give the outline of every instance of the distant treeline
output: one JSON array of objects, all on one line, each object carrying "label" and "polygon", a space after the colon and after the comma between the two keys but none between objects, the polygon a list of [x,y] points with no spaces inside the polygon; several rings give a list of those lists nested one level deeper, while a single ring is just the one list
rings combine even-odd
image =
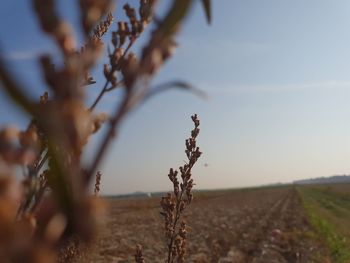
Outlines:
[{"label": "distant treeline", "polygon": [[333,175],[335,176],[325,177],[321,177],[309,179],[299,180],[292,182],[295,184],[321,184],[346,183],[350,183],[350,175]]}]

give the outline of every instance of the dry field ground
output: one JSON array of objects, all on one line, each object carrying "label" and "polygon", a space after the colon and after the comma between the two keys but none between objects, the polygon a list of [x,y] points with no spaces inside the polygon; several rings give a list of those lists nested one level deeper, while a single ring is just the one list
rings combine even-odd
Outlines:
[{"label": "dry field ground", "polygon": [[[290,187],[237,190],[205,192],[196,193],[196,198],[187,211],[185,217],[190,227],[187,262],[238,262],[331,262],[328,250],[310,225],[305,213],[297,191]],[[141,199],[108,199],[109,214],[95,248],[90,249],[88,262],[134,262],[133,257],[136,244],[142,244],[147,262],[164,262],[165,250],[162,228],[163,224],[160,214],[159,197]]]}]

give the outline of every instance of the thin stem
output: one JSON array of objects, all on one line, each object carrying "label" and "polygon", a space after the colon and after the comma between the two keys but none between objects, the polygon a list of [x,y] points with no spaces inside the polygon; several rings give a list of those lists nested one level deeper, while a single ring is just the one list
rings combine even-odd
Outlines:
[{"label": "thin stem", "polygon": [[96,157],[87,173],[86,182],[87,183],[91,180],[92,176],[96,170],[104,155],[109,145],[109,141],[115,136],[117,127],[120,122],[128,110],[128,106],[131,96],[131,92],[127,91],[122,102],[119,107],[117,107],[114,117],[110,120],[110,128],[99,147]]},{"label": "thin stem", "polygon": [[34,212],[36,210],[40,203],[42,198],[44,195],[46,188],[46,183],[45,183],[38,189],[40,190],[36,192],[35,198],[35,202],[31,208],[31,212]]},{"label": "thin stem", "polygon": [[[93,111],[94,109],[102,98],[105,93],[112,90],[117,87],[118,86],[118,82],[116,86],[116,87],[112,87],[108,88],[108,84],[110,83],[109,77],[108,77],[105,83],[103,88],[91,106],[90,105],[89,111]],[[121,67],[125,57],[127,53],[130,49],[135,41],[130,41],[128,45],[118,63],[116,66],[112,67],[111,71],[109,75],[111,77],[117,69]],[[120,81],[119,83],[121,83]]]},{"label": "thin stem", "polygon": [[105,83],[103,88],[93,103],[89,108],[89,111],[93,111],[94,109],[102,98],[106,91],[108,85],[110,81],[107,79]]},{"label": "thin stem", "polygon": [[[37,178],[37,176],[42,167],[45,163],[49,156],[47,151],[44,156],[40,161],[38,165],[35,167],[34,168],[32,176],[36,176],[34,177]],[[17,211],[16,218],[18,219],[21,214],[23,214],[30,204],[32,198],[25,198],[26,201],[19,206]],[[34,202],[33,207],[36,207],[40,201],[42,196],[41,194],[35,193],[34,194]],[[47,187],[45,186],[39,188],[43,188],[43,190]],[[31,177],[30,179],[32,179]],[[40,193],[40,190],[39,191]],[[39,197],[41,198],[38,198]]]},{"label": "thin stem", "polygon": [[[178,235],[175,230],[178,222],[181,216],[180,207],[181,202],[183,199],[183,197],[185,190],[186,189],[182,190],[181,191],[179,196],[176,200],[176,206],[175,219],[172,227],[174,231],[170,239],[170,241],[168,245],[168,259],[167,263],[172,263],[174,259],[172,256],[172,249],[175,239],[177,236]],[[192,169],[194,165],[194,163],[193,163],[189,165],[187,170],[186,170],[184,178],[186,178]],[[189,160],[191,159],[190,157]]]},{"label": "thin stem", "polygon": [[105,90],[107,91],[105,92],[109,92],[119,87],[124,83],[124,79],[120,80],[119,82],[117,82],[115,86],[111,86]]},{"label": "thin stem", "polygon": [[44,156],[41,160],[37,167],[36,168],[36,172],[37,174],[45,163],[49,156],[47,151]]},{"label": "thin stem", "polygon": [[171,236],[170,241],[168,247],[168,261],[166,262],[170,263],[173,262],[172,253],[172,249],[175,238],[177,235],[175,229],[176,231],[176,226],[178,221],[180,218],[180,209],[179,211],[181,201],[183,196],[184,191],[182,189],[179,197],[177,200],[176,206],[176,210],[175,219],[172,227],[174,232],[173,233],[172,238]]},{"label": "thin stem", "polygon": [[[130,101],[132,93],[131,90],[126,91],[123,101],[118,108],[117,106],[114,116],[110,121],[110,128],[108,132],[102,142],[97,153],[96,157],[91,166],[87,171],[86,182],[90,181],[92,177],[103,157],[108,146],[109,142],[115,135],[117,127],[119,123],[127,112],[128,110],[128,105]],[[135,41],[130,41],[121,58],[116,66],[112,68],[110,74],[113,74],[116,69],[121,67],[125,57],[127,53],[130,49]],[[109,82],[109,78],[108,78],[101,92],[93,104],[90,108],[90,110],[93,110],[97,104],[101,99],[106,91],[107,93],[107,89]]]},{"label": "thin stem", "polygon": [[[115,87],[108,88],[108,84],[111,82],[107,79],[105,83],[103,88],[97,97],[92,105],[90,106],[89,111],[93,111],[94,109],[100,101],[105,93],[109,91]],[[41,187],[35,199],[35,202],[32,208],[33,210],[34,211],[40,202],[43,195],[45,191],[46,185],[46,184],[42,187]],[[41,160],[39,164],[36,168],[35,170],[36,174],[38,173],[43,166],[47,160],[49,156],[48,152],[46,152],[44,156]],[[123,59],[131,47],[133,43],[133,41],[131,41],[123,54],[123,55],[120,61],[123,61]],[[102,157],[102,156],[98,158],[97,157],[94,163],[96,163],[93,169],[96,169],[99,162]],[[108,135],[105,137],[109,139],[107,140],[106,141],[106,145],[114,133],[114,131],[110,134],[112,135]],[[114,73],[115,69],[113,68],[110,74]],[[121,64],[116,66],[116,68],[120,67],[122,65]],[[122,82],[121,80],[117,85],[117,86],[121,84]],[[89,182],[91,176],[88,176],[88,180]],[[123,116],[119,117],[118,118],[118,119],[122,117]],[[116,121],[119,122],[119,120]],[[106,147],[105,145],[104,148]]]}]

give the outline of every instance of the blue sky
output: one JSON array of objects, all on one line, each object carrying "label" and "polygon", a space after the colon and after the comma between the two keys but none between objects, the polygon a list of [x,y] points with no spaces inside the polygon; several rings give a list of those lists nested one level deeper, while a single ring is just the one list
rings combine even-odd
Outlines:
[{"label": "blue sky", "polygon": [[[345,0],[332,1],[328,0],[291,1],[269,0],[213,0],[213,22],[211,26],[206,25],[203,12],[197,2],[178,39],[180,45],[174,56],[159,73],[154,83],[177,79],[186,80],[207,92],[209,100],[202,100],[182,91],[171,91],[154,98],[131,114],[122,127],[119,138],[115,142],[101,168],[103,174],[102,189],[104,193],[123,193],[141,190],[146,191],[166,190],[171,187],[166,176],[170,167],[176,168],[185,161],[184,142],[192,126],[189,116],[197,112],[201,120],[201,132],[199,142],[204,153],[193,173],[198,188],[238,187],[278,182],[287,182],[296,179],[350,173],[350,107],[348,103],[350,95],[350,2]],[[4,0],[0,12],[3,21],[0,25],[0,40],[3,55],[9,59],[12,70],[23,75],[21,81],[31,87],[28,93],[38,96],[44,89],[34,56],[43,52],[56,52],[51,40],[41,34],[31,11],[29,1],[18,1]],[[13,123],[25,128],[26,118],[4,101],[4,95],[0,90],[0,124]],[[74,24],[78,22],[74,1],[59,1],[61,14]],[[97,94],[103,80],[98,67],[93,73],[99,84],[89,88],[90,100]],[[112,93],[97,110],[109,111],[119,93]],[[98,136],[88,149],[87,158],[92,155]],[[121,1],[118,2],[116,16],[121,15]],[[167,5],[162,2],[159,13],[164,11]]]}]

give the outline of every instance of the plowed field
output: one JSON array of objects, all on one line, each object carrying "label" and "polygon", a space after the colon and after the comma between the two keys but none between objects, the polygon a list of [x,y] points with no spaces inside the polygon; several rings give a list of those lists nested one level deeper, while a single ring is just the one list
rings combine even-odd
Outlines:
[{"label": "plowed field", "polygon": [[[206,192],[195,193],[195,200],[187,210],[185,218],[189,226],[188,253],[186,262],[222,262],[245,262],[308,262],[330,262],[328,252],[311,227],[304,212],[297,192],[292,188],[286,188],[255,189]],[[141,244],[147,262],[164,262],[166,252],[163,235],[163,224],[159,204],[160,196],[144,199],[127,199],[123,200],[113,199],[108,199],[109,212],[101,235],[98,240],[96,247],[90,252],[89,261],[94,262],[134,262],[133,257],[136,244]]]}]

